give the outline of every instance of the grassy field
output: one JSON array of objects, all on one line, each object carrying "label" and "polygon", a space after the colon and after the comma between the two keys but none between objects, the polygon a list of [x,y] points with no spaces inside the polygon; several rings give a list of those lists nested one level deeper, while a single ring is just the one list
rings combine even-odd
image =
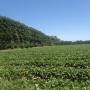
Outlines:
[{"label": "grassy field", "polygon": [[1,50],[0,53],[0,90],[90,90],[90,45],[67,45],[65,46],[56,46],[46,47],[28,48],[23,49],[5,50]]}]

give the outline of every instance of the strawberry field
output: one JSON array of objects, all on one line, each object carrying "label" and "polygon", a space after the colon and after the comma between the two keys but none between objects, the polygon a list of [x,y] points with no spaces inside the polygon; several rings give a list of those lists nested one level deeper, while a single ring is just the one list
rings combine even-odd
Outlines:
[{"label": "strawberry field", "polygon": [[27,48],[23,49],[5,50],[1,50],[0,53],[0,90],[90,90],[90,45],[64,45],[62,46],[54,46],[48,47],[50,46],[45,47]]}]

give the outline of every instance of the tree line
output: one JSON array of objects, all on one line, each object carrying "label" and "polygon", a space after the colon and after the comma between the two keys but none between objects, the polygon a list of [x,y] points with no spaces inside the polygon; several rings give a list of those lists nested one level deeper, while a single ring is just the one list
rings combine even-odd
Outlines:
[{"label": "tree line", "polygon": [[75,42],[71,41],[65,41],[61,40],[55,36],[49,36],[45,34],[38,30],[31,27],[29,27],[22,23],[9,18],[4,16],[0,16],[0,49],[16,48],[26,48],[30,47],[45,46],[60,45],[67,45],[82,44],[90,44],[90,43],[89,39],[88,41],[73,41]]},{"label": "tree line", "polygon": [[62,41],[61,40],[60,45],[69,45],[82,44],[90,44],[90,40],[82,41],[83,40],[79,40],[75,41]]}]

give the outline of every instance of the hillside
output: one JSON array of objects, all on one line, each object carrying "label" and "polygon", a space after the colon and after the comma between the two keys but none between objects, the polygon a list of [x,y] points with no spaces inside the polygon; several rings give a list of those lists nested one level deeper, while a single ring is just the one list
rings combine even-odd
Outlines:
[{"label": "hillside", "polygon": [[59,44],[60,40],[56,37],[54,36],[50,36],[46,35],[43,33],[31,27],[26,26],[25,24],[18,22],[7,17],[1,16],[0,17],[0,49],[14,48],[21,47],[21,48],[26,47],[32,47],[39,46],[50,45],[54,45]]}]

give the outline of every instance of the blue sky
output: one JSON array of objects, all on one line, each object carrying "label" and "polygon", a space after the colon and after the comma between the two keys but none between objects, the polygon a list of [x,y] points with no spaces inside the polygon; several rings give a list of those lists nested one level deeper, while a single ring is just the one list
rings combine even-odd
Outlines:
[{"label": "blue sky", "polygon": [[0,0],[0,15],[5,16],[7,16],[11,18],[19,21],[24,23],[25,24],[33,27],[40,30],[45,33],[49,35],[55,35],[64,40],[90,40],[90,0]]}]

